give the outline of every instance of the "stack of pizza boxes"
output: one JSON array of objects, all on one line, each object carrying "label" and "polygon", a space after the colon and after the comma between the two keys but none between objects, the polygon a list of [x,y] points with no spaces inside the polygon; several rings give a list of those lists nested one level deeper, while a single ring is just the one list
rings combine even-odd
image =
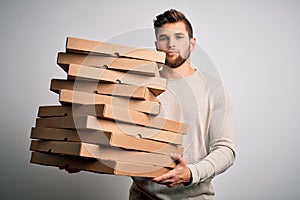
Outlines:
[{"label": "stack of pizza boxes", "polygon": [[158,64],[164,62],[166,54],[154,50],[144,49],[69,37],[66,42],[66,52],[58,53],[57,63],[67,74],[67,79],[51,79],[50,90],[58,94],[60,104],[51,106],[40,106],[35,126],[31,131],[31,163],[75,169],[100,173],[130,176],[155,177],[166,172],[174,167],[175,163],[170,154],[183,154],[182,140],[187,131],[187,125],[182,123],[157,116],[160,112],[161,104],[157,98],[166,88],[166,80],[159,77]]}]

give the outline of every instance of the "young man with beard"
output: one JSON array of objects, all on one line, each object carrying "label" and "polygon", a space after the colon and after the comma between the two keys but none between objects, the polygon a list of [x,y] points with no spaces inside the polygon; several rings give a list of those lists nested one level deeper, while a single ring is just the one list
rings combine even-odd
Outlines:
[{"label": "young man with beard", "polygon": [[190,54],[196,46],[196,40],[193,36],[193,32],[191,24],[181,12],[171,9],[157,16],[154,25],[156,37],[156,49],[166,53],[166,61],[160,72],[161,77],[168,79],[168,83],[167,90],[158,97],[162,106],[161,116],[167,118],[183,122],[189,125],[188,134],[184,136],[183,144],[184,148],[184,152],[183,157],[176,155],[173,156],[177,164],[175,168],[167,173],[155,178],[151,180],[138,177],[133,177],[133,185],[131,186],[129,199],[140,199],[144,200],[151,199],[212,199],[214,195],[214,191],[211,182],[213,177],[223,172],[232,165],[235,158],[235,146],[234,148],[235,136],[234,121],[232,103],[229,94],[224,88],[221,82],[210,76],[191,67],[190,58]]}]

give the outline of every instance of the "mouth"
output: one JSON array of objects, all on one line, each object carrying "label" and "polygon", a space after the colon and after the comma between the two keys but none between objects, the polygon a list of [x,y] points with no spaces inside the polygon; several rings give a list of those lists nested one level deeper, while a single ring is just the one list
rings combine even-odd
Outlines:
[{"label": "mouth", "polygon": [[174,56],[179,54],[179,52],[175,50],[170,50],[166,52],[167,56]]}]

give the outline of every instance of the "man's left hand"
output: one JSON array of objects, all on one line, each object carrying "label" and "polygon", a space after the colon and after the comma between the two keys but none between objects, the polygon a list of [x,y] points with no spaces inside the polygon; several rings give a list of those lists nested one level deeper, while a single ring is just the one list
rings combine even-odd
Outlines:
[{"label": "man's left hand", "polygon": [[189,182],[190,180],[191,174],[190,170],[187,166],[185,161],[182,156],[175,154],[177,155],[171,155],[174,160],[175,160],[176,164],[175,168],[164,174],[160,176],[153,179],[151,180],[157,183],[166,185],[169,187],[173,187],[173,186]]}]

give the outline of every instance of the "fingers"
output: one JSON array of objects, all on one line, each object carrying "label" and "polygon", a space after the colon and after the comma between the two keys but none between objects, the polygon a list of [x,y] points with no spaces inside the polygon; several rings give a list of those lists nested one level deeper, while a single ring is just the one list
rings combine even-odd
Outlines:
[{"label": "fingers", "polygon": [[180,166],[185,165],[186,165],[186,163],[184,159],[181,155],[175,154],[176,155],[171,155],[172,158],[175,162],[177,166],[180,165]]},{"label": "fingers", "polygon": [[177,160],[182,156],[178,154],[172,154],[170,155],[172,159],[176,162],[177,162]]},{"label": "fingers", "polygon": [[170,171],[160,176],[153,179],[154,182],[162,182],[168,179],[170,179],[174,177],[173,172],[174,174],[173,170]]},{"label": "fingers", "polygon": [[190,172],[187,166],[186,167],[186,163],[182,156],[178,154],[173,154],[171,155],[172,159],[176,162],[176,164],[175,168],[164,174],[160,176],[153,179],[151,180],[157,183],[167,185],[168,187],[172,187],[187,181],[185,180],[190,178]]},{"label": "fingers", "polygon": [[177,179],[178,178],[175,173],[175,171],[172,171],[171,169],[171,171],[167,173],[153,179],[152,180],[157,183],[167,185],[165,186],[172,187],[176,185],[180,183],[179,182]]},{"label": "fingers", "polygon": [[77,173],[81,171],[82,170],[74,169],[69,169],[65,170],[72,174],[73,173]]},{"label": "fingers", "polygon": [[72,174],[73,173],[77,173],[81,171],[82,170],[71,168],[68,166],[59,166],[60,171],[61,170],[63,170],[67,171],[67,172]]},{"label": "fingers", "polygon": [[166,175],[163,175],[152,180],[155,182],[161,184],[163,184],[169,187],[172,187],[176,185],[180,184],[180,181],[178,181],[175,175],[170,175],[164,174]]},{"label": "fingers", "polygon": [[186,163],[182,156],[178,154],[171,154],[171,158],[175,161],[176,165],[186,165]]},{"label": "fingers", "polygon": [[177,185],[181,184],[181,182],[176,181],[174,182],[166,185],[169,187],[173,187]]}]

